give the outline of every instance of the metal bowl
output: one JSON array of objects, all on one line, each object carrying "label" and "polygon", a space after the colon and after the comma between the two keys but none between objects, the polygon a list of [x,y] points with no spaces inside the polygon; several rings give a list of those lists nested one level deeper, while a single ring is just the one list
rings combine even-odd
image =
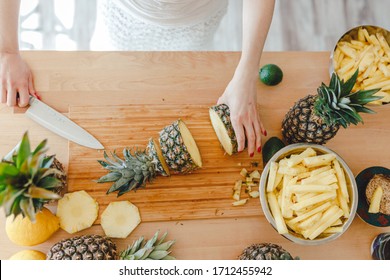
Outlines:
[{"label": "metal bowl", "polygon": [[298,144],[294,144],[284,147],[275,154],[266,165],[262,173],[260,181],[260,201],[262,209],[267,220],[274,228],[276,231],[276,226],[275,221],[271,213],[266,196],[266,186],[271,162],[279,161],[281,159],[292,154],[300,153],[310,147],[315,150],[319,154],[334,154],[345,172],[346,176],[346,181],[350,198],[349,206],[350,208],[350,217],[344,221],[342,232],[336,233],[329,235],[321,235],[312,240],[306,239],[302,236],[294,232],[289,230],[289,233],[282,235],[287,239],[295,243],[303,245],[320,245],[336,239],[344,233],[350,226],[356,214],[358,202],[358,194],[356,182],[353,174],[348,166],[342,158],[336,153],[330,149],[320,145],[312,144],[300,143]]},{"label": "metal bowl", "polygon": [[374,34],[379,31],[383,33],[388,43],[390,44],[390,31],[384,28],[378,26],[370,25],[361,25],[353,28],[344,33],[337,41],[333,48],[331,52],[329,66],[329,73],[331,78],[333,72],[334,72],[333,60],[335,51],[338,43],[344,41],[349,41],[352,39],[356,39],[359,28],[366,28],[369,34]]}]

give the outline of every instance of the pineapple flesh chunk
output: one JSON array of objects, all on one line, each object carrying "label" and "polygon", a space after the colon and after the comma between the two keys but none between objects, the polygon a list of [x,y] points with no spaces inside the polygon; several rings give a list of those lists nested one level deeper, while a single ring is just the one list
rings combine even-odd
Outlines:
[{"label": "pineapple flesh chunk", "polygon": [[183,139],[184,144],[187,148],[190,155],[193,160],[198,167],[202,167],[202,162],[201,155],[199,151],[198,147],[190,131],[183,121],[179,121],[179,124],[178,124],[181,135]]},{"label": "pineapple flesh chunk", "polygon": [[99,206],[95,199],[92,198],[87,192],[83,191],[78,191],[76,192],[64,194],[66,195],[58,201],[57,214],[56,214],[60,221],[60,227],[67,232],[71,234],[78,232],[87,228],[91,227],[97,218]]},{"label": "pineapple flesh chunk", "polygon": [[117,202],[111,202],[104,211],[101,216],[101,225],[104,231],[106,236],[114,238],[125,238],[140,224],[141,220],[138,208],[133,204],[128,201],[121,201]]},{"label": "pineapple flesh chunk", "polygon": [[376,188],[371,199],[371,200],[368,212],[371,213],[378,213],[380,209],[380,205],[383,194],[383,190],[380,186]]}]

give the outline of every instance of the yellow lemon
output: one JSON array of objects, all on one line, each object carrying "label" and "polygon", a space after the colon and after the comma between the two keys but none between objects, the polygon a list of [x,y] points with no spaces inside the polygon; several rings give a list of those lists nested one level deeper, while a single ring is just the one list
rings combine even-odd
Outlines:
[{"label": "yellow lemon", "polygon": [[13,255],[8,259],[11,260],[44,260],[46,259],[46,255],[43,253],[39,251],[33,250],[24,250],[19,252],[18,252]]},{"label": "yellow lemon", "polygon": [[13,215],[9,216],[6,221],[6,232],[8,236],[11,241],[18,245],[25,246],[33,246],[44,242],[50,238],[53,233],[59,229],[59,219],[47,209],[43,208],[36,216],[36,222],[32,223],[28,217],[23,218],[22,215],[18,215],[15,219]]}]

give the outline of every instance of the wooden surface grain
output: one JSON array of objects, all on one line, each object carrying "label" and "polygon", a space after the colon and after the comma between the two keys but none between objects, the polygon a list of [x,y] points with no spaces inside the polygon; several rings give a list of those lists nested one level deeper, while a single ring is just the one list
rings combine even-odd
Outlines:
[{"label": "wooden surface grain", "polygon": [[[70,105],[76,111],[76,106],[137,105],[161,105],[182,107],[191,105],[208,106],[215,103],[224,90],[231,78],[239,58],[239,53],[155,52],[25,52],[22,54],[33,70],[37,89],[46,103],[66,114]],[[386,228],[378,228],[367,225],[357,216],[346,233],[336,240],[325,245],[308,247],[294,244],[280,236],[270,225],[260,211],[257,216],[241,217],[143,222],[126,240],[115,240],[120,250],[141,235],[150,236],[158,229],[169,232],[169,238],[178,240],[173,249],[174,255],[180,259],[235,259],[246,246],[256,242],[275,242],[286,248],[294,255],[298,255],[303,259],[370,259],[370,243],[378,233],[388,231]],[[261,64],[270,63],[278,64],[284,70],[284,80],[279,86],[270,88],[258,83],[258,99],[261,117],[269,136],[280,135],[280,124],[281,118],[297,99],[315,91],[320,82],[329,82],[329,76],[327,70],[329,53],[291,52],[293,53],[264,53]],[[375,108],[377,114],[364,116],[365,124],[340,131],[335,139],[331,140],[327,146],[341,155],[355,174],[368,166],[379,165],[390,168],[390,157],[388,151],[388,145],[390,138],[390,109],[389,105]],[[57,154],[58,158],[68,166],[69,142],[42,128],[20,113],[14,115],[12,109],[0,106],[0,156],[4,155],[17,143],[24,131],[28,128],[33,144],[37,144],[42,138],[48,138],[51,153]],[[14,253],[25,248],[12,244],[7,238],[4,227],[5,223],[4,215],[0,215],[0,258],[5,259]],[[54,242],[72,236],[60,230],[46,242],[33,248],[46,252]],[[103,233],[99,224],[95,226],[78,234]],[[99,117],[99,109],[95,113]],[[227,191],[232,186],[226,186]],[[238,156],[244,158],[246,154]]]}]

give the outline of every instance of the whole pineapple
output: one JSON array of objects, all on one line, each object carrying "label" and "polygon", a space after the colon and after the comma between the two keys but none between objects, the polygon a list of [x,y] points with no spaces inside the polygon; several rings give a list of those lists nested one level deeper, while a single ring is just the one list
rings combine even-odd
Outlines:
[{"label": "whole pineapple", "polygon": [[55,156],[45,156],[47,140],[42,141],[32,152],[30,146],[30,142],[26,131],[19,146],[19,147],[9,160],[3,159],[0,163],[0,204],[3,208],[7,217],[13,214],[15,217],[20,214],[24,217],[28,217],[32,222],[35,222],[36,213],[40,211],[46,203],[61,198],[60,194],[66,187],[66,176],[64,172],[62,164],[55,159]]},{"label": "whole pineapple", "polygon": [[63,240],[53,245],[47,254],[47,260],[114,260],[118,259],[125,260],[167,260],[176,259],[170,255],[171,251],[168,251],[175,241],[169,241],[163,242],[168,233],[166,233],[158,240],[159,231],[157,231],[153,237],[149,241],[144,241],[144,237],[141,237],[125,250],[119,253],[118,256],[116,245],[109,237],[105,237],[98,235],[87,235]]},{"label": "whole pineapple", "polygon": [[237,258],[240,260],[292,260],[293,258],[290,253],[277,244],[267,243],[261,243],[257,244],[254,244],[250,246],[243,250],[242,254]]},{"label": "whole pineapple", "polygon": [[341,126],[347,128],[351,123],[355,125],[363,121],[359,113],[373,113],[375,112],[363,105],[383,97],[373,96],[380,89],[352,92],[354,86],[358,75],[358,69],[351,78],[345,82],[340,80],[337,75],[333,73],[329,86],[323,84],[317,89],[318,95],[309,95],[299,100],[289,111],[285,116],[282,125],[282,133],[285,140],[288,144],[303,142],[319,144],[324,144],[329,140],[335,136]]}]

